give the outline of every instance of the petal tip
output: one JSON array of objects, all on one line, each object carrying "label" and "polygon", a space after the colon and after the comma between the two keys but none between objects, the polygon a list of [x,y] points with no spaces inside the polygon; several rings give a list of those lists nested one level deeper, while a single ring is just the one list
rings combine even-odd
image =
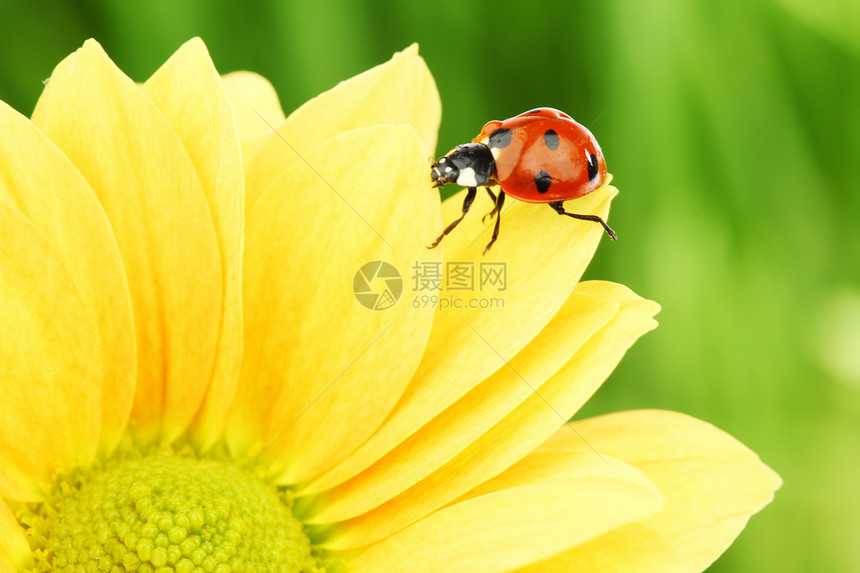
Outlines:
[{"label": "petal tip", "polygon": [[74,53],[77,55],[84,56],[92,54],[92,55],[100,57],[108,57],[106,52],[101,44],[96,39],[90,38],[85,40],[81,47]]},{"label": "petal tip", "polygon": [[103,49],[101,45],[98,41],[93,38],[89,38],[82,43],[82,48],[88,49],[92,49],[94,48],[99,49]]},{"label": "petal tip", "polygon": [[410,45],[400,52],[397,53],[404,56],[417,56],[419,52],[419,45],[416,41]]}]

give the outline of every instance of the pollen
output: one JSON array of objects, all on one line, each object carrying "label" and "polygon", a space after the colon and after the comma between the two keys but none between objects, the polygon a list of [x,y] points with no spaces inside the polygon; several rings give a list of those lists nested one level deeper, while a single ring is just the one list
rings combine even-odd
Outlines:
[{"label": "pollen", "polygon": [[51,571],[167,573],[283,572],[288,573],[321,573],[301,523],[292,513],[289,493],[265,482],[252,473],[224,461],[180,456],[171,452],[126,459],[59,480],[47,502],[29,508],[19,518],[29,536],[34,564],[27,573]]}]

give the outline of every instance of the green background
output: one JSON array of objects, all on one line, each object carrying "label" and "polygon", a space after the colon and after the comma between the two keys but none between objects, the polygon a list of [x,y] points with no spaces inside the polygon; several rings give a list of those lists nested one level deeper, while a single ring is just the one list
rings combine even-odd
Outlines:
[{"label": "green background", "polygon": [[786,481],[772,505],[753,518],[741,537],[709,571],[860,571],[860,220],[860,3],[843,0],[605,1],[357,2],[302,1],[298,2],[134,2],[81,1],[0,3],[0,98],[28,115],[54,65],[89,37],[97,38],[120,67],[138,81],[145,79],[182,43],[196,34],[204,38],[221,73],[245,68],[263,74],[275,84],[287,112],[334,84],[381,62],[416,40],[438,84],[444,108],[439,153],[472,138],[487,119],[502,119],[542,104],[563,109],[591,128],[600,141],[621,194],[614,202],[611,222],[621,238],[615,245],[604,239],[587,276],[618,281],[663,304],[660,328],[639,342],[579,417],[617,410],[654,407],[680,410],[716,424],[755,450]]}]

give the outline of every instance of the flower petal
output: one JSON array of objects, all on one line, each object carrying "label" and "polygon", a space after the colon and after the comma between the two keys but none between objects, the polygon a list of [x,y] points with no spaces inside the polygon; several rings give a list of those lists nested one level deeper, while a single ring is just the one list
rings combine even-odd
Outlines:
[{"label": "flower petal", "polygon": [[285,119],[277,94],[269,81],[260,75],[250,72],[240,71],[226,74],[222,77],[223,84],[229,98],[234,115],[242,149],[243,172],[250,171],[253,161],[269,141],[274,125],[280,125]]},{"label": "flower petal", "polygon": [[280,124],[285,118],[275,89],[267,79],[253,72],[238,71],[222,75],[223,85],[231,103],[240,139],[245,140],[271,135],[271,128],[261,120],[261,116],[276,125]]},{"label": "flower petal", "polygon": [[[680,564],[672,546],[655,532],[638,521],[613,530],[538,563],[525,567],[520,571],[626,571],[682,571]],[[559,441],[567,449],[557,449],[544,445],[498,476],[468,493],[469,497],[501,489],[515,487],[523,483],[552,482],[565,472],[565,467],[576,462],[577,458],[569,458],[572,453],[593,465],[601,457],[608,466],[633,467],[596,452],[584,445],[582,438],[565,426],[551,438]],[[602,478],[612,480],[617,479],[613,472],[607,472]],[[606,471],[606,465],[597,464],[597,469]]]},{"label": "flower petal", "polygon": [[[23,530],[4,500],[0,497],[0,571],[3,571],[4,564],[11,564],[17,569],[23,569],[30,558],[30,548]],[[10,567],[9,571],[13,571]]]},{"label": "flower petal", "polygon": [[319,495],[316,507],[320,513],[312,515],[307,521],[321,523],[339,521],[364,513],[397,495],[449,461],[512,411],[562,367],[592,335],[614,317],[620,307],[617,302],[575,292],[549,324],[529,345],[512,358],[508,366],[499,370],[464,397],[442,413],[369,468],[333,490],[323,491],[337,485],[338,471],[346,465],[341,464],[302,490],[302,494],[324,492]]},{"label": "flower petal", "polygon": [[545,560],[516,570],[519,573],[598,573],[613,572],[636,573],[652,573],[656,571],[663,573],[681,573],[687,570],[681,566],[671,545],[661,536],[638,522],[616,529]]},{"label": "flower petal", "polygon": [[49,489],[54,472],[87,465],[94,459],[99,443],[104,376],[102,366],[103,357],[96,325],[91,312],[67,269],[45,236],[20,213],[0,201],[0,322],[4,328],[0,354],[0,451],[0,497],[30,501],[40,500]]},{"label": "flower petal", "polygon": [[113,227],[128,276],[136,328],[138,356],[138,376],[132,419],[141,435],[169,442],[176,438],[190,422],[203,399],[213,365],[221,311],[221,274],[217,241],[205,195],[192,164],[175,132],[149,98],[110,61],[97,42],[91,40],[57,66],[34,112],[33,120],[64,152],[86,177],[102,204]]},{"label": "flower petal", "polygon": [[296,164],[275,181],[249,213],[246,233],[244,294],[246,339],[242,378],[228,426],[227,440],[234,455],[254,455],[266,449],[266,459],[282,472],[278,479],[287,484],[312,478],[348,454],[380,424],[403,391],[420,360],[433,319],[433,311],[417,312],[406,299],[385,310],[371,310],[359,304],[352,291],[357,271],[369,261],[387,261],[404,274],[417,261],[438,260],[439,254],[424,247],[425,236],[439,225],[438,203],[428,189],[422,145],[411,126],[379,126],[349,131],[329,141],[307,155],[307,161]]},{"label": "flower petal", "polygon": [[[477,294],[472,291],[445,291],[445,297],[452,300],[444,312],[438,312],[424,356],[412,382],[383,426],[336,470],[336,482],[353,476],[378,460],[504,365],[504,360],[514,356],[539,334],[569,297],[592,255],[603,232],[599,225],[560,218],[546,207],[538,213],[535,205],[517,202],[502,217],[514,238],[503,248],[491,251],[489,257],[506,265],[508,289],[481,295],[502,297],[504,304],[499,308],[471,308],[468,300]],[[484,239],[477,239],[480,228],[486,231],[477,215],[491,208],[489,201],[476,206],[456,231],[446,238],[445,258],[448,263],[480,265]],[[581,199],[582,212],[598,213],[605,217],[616,189],[605,187]],[[460,195],[442,205],[444,221],[453,221],[452,205],[459,209]],[[437,228],[427,239],[439,232]]]},{"label": "flower petal", "polygon": [[0,101],[0,170],[5,176],[0,181],[0,199],[23,214],[44,234],[71,274],[98,326],[103,356],[101,360],[105,375],[102,391],[104,403],[111,406],[102,409],[101,447],[104,452],[112,452],[128,422],[135,388],[136,360],[133,320],[129,290],[118,247],[107,218],[91,188],[65,155],[26,118]]},{"label": "flower petal", "polygon": [[642,473],[615,460],[598,458],[592,455],[555,456],[541,467],[517,468],[464,500],[440,510],[390,537],[370,547],[351,562],[351,571],[358,573],[399,570],[436,572],[479,571],[489,573],[506,571],[532,563],[659,511],[662,506],[662,496]]},{"label": "flower petal", "polygon": [[636,339],[656,325],[652,317],[659,308],[657,304],[641,298],[622,286],[604,282],[593,281],[577,284],[577,290],[595,297],[601,297],[620,303],[619,311],[602,329],[595,333],[563,367],[515,409],[468,446],[453,459],[406,491],[368,513],[339,524],[326,544],[333,548],[343,549],[366,545],[382,539],[452,501],[523,458],[556,431],[596,390]]},{"label": "flower petal", "polygon": [[410,124],[416,129],[424,145],[422,156],[426,158],[421,168],[425,178],[429,182],[429,173],[426,157],[434,152],[437,132],[441,116],[441,105],[434,81],[424,61],[418,54],[417,45],[413,45],[402,52],[396,53],[391,60],[339,84],[330,90],[307,102],[279,124],[277,116],[259,118],[260,125],[268,127],[272,130],[263,147],[255,157],[248,159],[246,177],[246,209],[252,208],[257,199],[279,174],[311,150],[339,133],[356,128],[384,124]]},{"label": "flower petal", "polygon": [[[643,410],[617,413],[576,422],[574,426],[602,454],[616,457],[642,469],[666,496],[666,507],[661,513],[641,522],[671,543],[683,564],[685,571],[703,571],[724,551],[743,529],[750,516],[768,504],[781,483],[779,476],[761,462],[758,456],[729,435],[707,423],[676,412],[652,410]],[[541,447],[541,451],[582,451],[582,445],[559,433]]]},{"label": "flower petal", "polygon": [[223,289],[221,318],[216,357],[206,396],[193,425],[192,438],[200,450],[207,450],[221,434],[235,394],[242,354],[241,261],[244,223],[243,176],[238,137],[230,104],[219,76],[202,41],[198,38],[185,43],[145,84],[144,89],[174,128],[189,155],[206,194],[219,246]]}]

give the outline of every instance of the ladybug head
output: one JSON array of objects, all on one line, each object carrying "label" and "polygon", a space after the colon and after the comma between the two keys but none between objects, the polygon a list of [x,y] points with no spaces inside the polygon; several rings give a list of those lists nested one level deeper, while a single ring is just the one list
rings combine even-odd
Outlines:
[{"label": "ladybug head", "polygon": [[488,186],[495,177],[495,164],[492,154],[487,146],[479,143],[471,143],[458,146],[453,150],[431,165],[431,177],[433,181],[433,187],[440,187],[448,183],[453,183],[466,187]]},{"label": "ladybug head", "polygon": [[450,182],[454,182],[459,175],[459,171],[454,165],[448,156],[444,156],[431,165],[431,178],[433,182],[433,188],[440,187]]}]

